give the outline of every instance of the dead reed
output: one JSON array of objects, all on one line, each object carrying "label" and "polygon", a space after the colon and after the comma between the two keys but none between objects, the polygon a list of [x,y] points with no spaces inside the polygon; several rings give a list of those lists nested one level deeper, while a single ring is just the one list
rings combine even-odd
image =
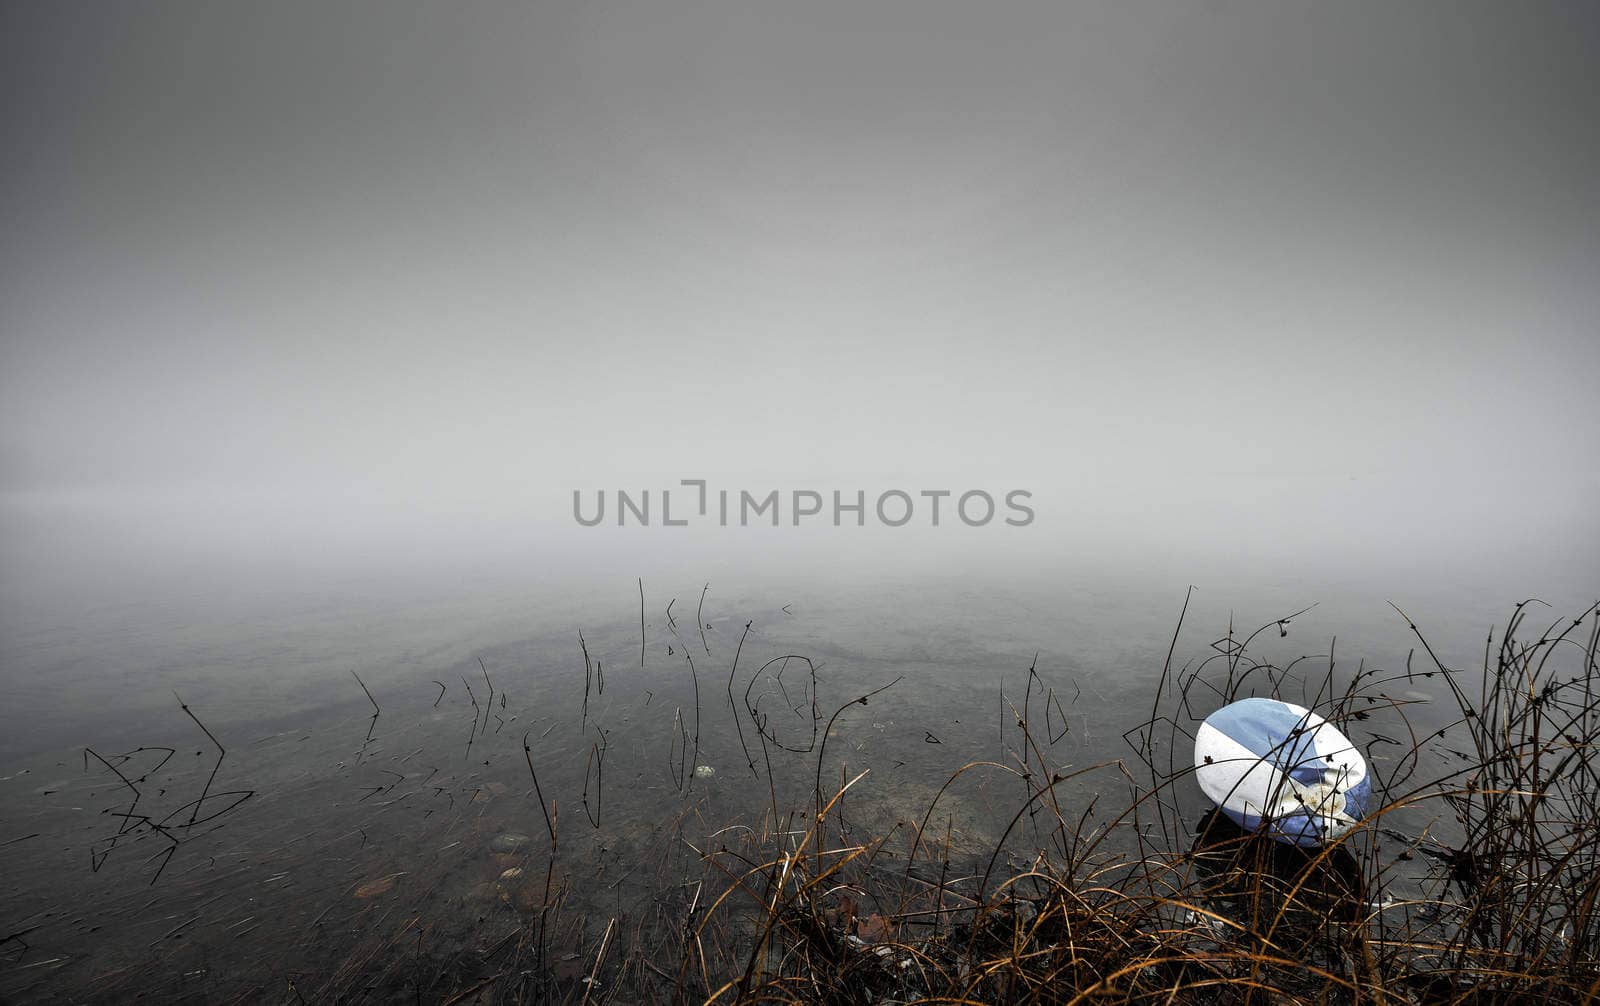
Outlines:
[{"label": "dead reed", "polygon": [[[817,747],[812,813],[773,811],[767,832],[704,854],[714,896],[684,916],[679,934],[656,934],[676,946],[679,963],[670,983],[649,973],[613,1001],[740,1003],[1421,1002],[1582,1002],[1600,993],[1600,765],[1594,755],[1600,742],[1600,613],[1595,608],[1529,632],[1523,603],[1500,634],[1490,633],[1480,668],[1447,668],[1417,631],[1426,662],[1394,672],[1295,661],[1280,667],[1253,657],[1260,635],[1285,636],[1297,612],[1241,636],[1231,628],[1200,661],[1175,669],[1170,654],[1150,716],[1127,734],[1132,757],[1082,768],[1060,763],[1051,753],[1060,705],[1055,693],[1031,667],[1003,762],[974,762],[955,773],[1007,773],[1023,782],[1023,795],[1004,834],[984,857],[962,856],[936,827],[938,798],[917,825],[863,839],[844,820],[845,801],[871,798],[867,771],[824,793],[830,720]],[[1366,750],[1375,781],[1375,812],[1335,845],[1307,851],[1249,833],[1197,805],[1187,740],[1207,711],[1254,693],[1314,706]],[[1401,685],[1441,684],[1453,708],[1425,723]],[[1125,792],[1115,809],[1099,797]]]}]

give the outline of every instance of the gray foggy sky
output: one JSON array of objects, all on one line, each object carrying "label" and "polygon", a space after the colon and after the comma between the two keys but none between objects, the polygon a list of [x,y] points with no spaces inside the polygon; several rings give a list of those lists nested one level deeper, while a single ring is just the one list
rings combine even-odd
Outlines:
[{"label": "gray foggy sky", "polygon": [[1429,555],[1511,539],[1568,566],[1599,558],[1595,428],[1600,416],[1599,14],[1584,3],[596,3],[501,5],[168,2],[137,5],[6,4],[1,32],[0,467],[8,551],[93,564],[103,547],[288,552],[450,549],[524,532],[576,556],[592,542],[649,549],[661,538],[584,538],[569,518],[572,488],[656,487],[699,475],[747,485],[1033,487],[1044,533],[1105,542],[1264,535],[1300,562],[1361,543]]}]

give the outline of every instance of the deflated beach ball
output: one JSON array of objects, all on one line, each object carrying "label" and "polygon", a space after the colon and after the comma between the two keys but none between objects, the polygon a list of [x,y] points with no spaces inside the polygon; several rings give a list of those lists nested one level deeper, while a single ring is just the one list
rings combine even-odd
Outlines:
[{"label": "deflated beach ball", "polygon": [[1274,839],[1310,848],[1336,839],[1355,825],[1364,812],[1370,789],[1366,763],[1359,750],[1337,729],[1315,713],[1295,704],[1264,698],[1247,698],[1220,708],[1204,720],[1195,737],[1196,776],[1202,790],[1230,819],[1252,832],[1265,823]]}]

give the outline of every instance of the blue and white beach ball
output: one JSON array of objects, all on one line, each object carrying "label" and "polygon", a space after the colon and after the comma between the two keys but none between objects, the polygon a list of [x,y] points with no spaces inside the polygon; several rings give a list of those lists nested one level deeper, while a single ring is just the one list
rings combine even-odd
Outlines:
[{"label": "blue and white beach ball", "polygon": [[1295,704],[1264,698],[1247,698],[1227,705],[1205,718],[1195,737],[1196,776],[1203,792],[1229,817],[1245,829],[1254,831],[1266,821],[1270,835],[1280,841],[1308,847],[1330,842],[1350,830],[1362,815],[1371,790],[1366,763],[1359,750],[1338,730],[1315,713]]}]

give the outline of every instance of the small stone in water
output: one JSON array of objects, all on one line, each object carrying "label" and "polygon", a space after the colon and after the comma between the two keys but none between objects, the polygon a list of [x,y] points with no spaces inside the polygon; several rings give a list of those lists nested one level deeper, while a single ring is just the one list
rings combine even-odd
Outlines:
[{"label": "small stone in water", "polygon": [[499,879],[503,881],[515,879],[522,876],[524,871],[519,867],[511,867],[502,872]]},{"label": "small stone in water", "polygon": [[708,765],[698,765],[694,770],[694,777],[702,779],[714,777],[715,773],[714,768]]},{"label": "small stone in water", "polygon": [[490,843],[489,847],[491,852],[498,853],[509,853],[518,851],[531,841],[530,837],[524,834],[507,832],[496,836]]}]

